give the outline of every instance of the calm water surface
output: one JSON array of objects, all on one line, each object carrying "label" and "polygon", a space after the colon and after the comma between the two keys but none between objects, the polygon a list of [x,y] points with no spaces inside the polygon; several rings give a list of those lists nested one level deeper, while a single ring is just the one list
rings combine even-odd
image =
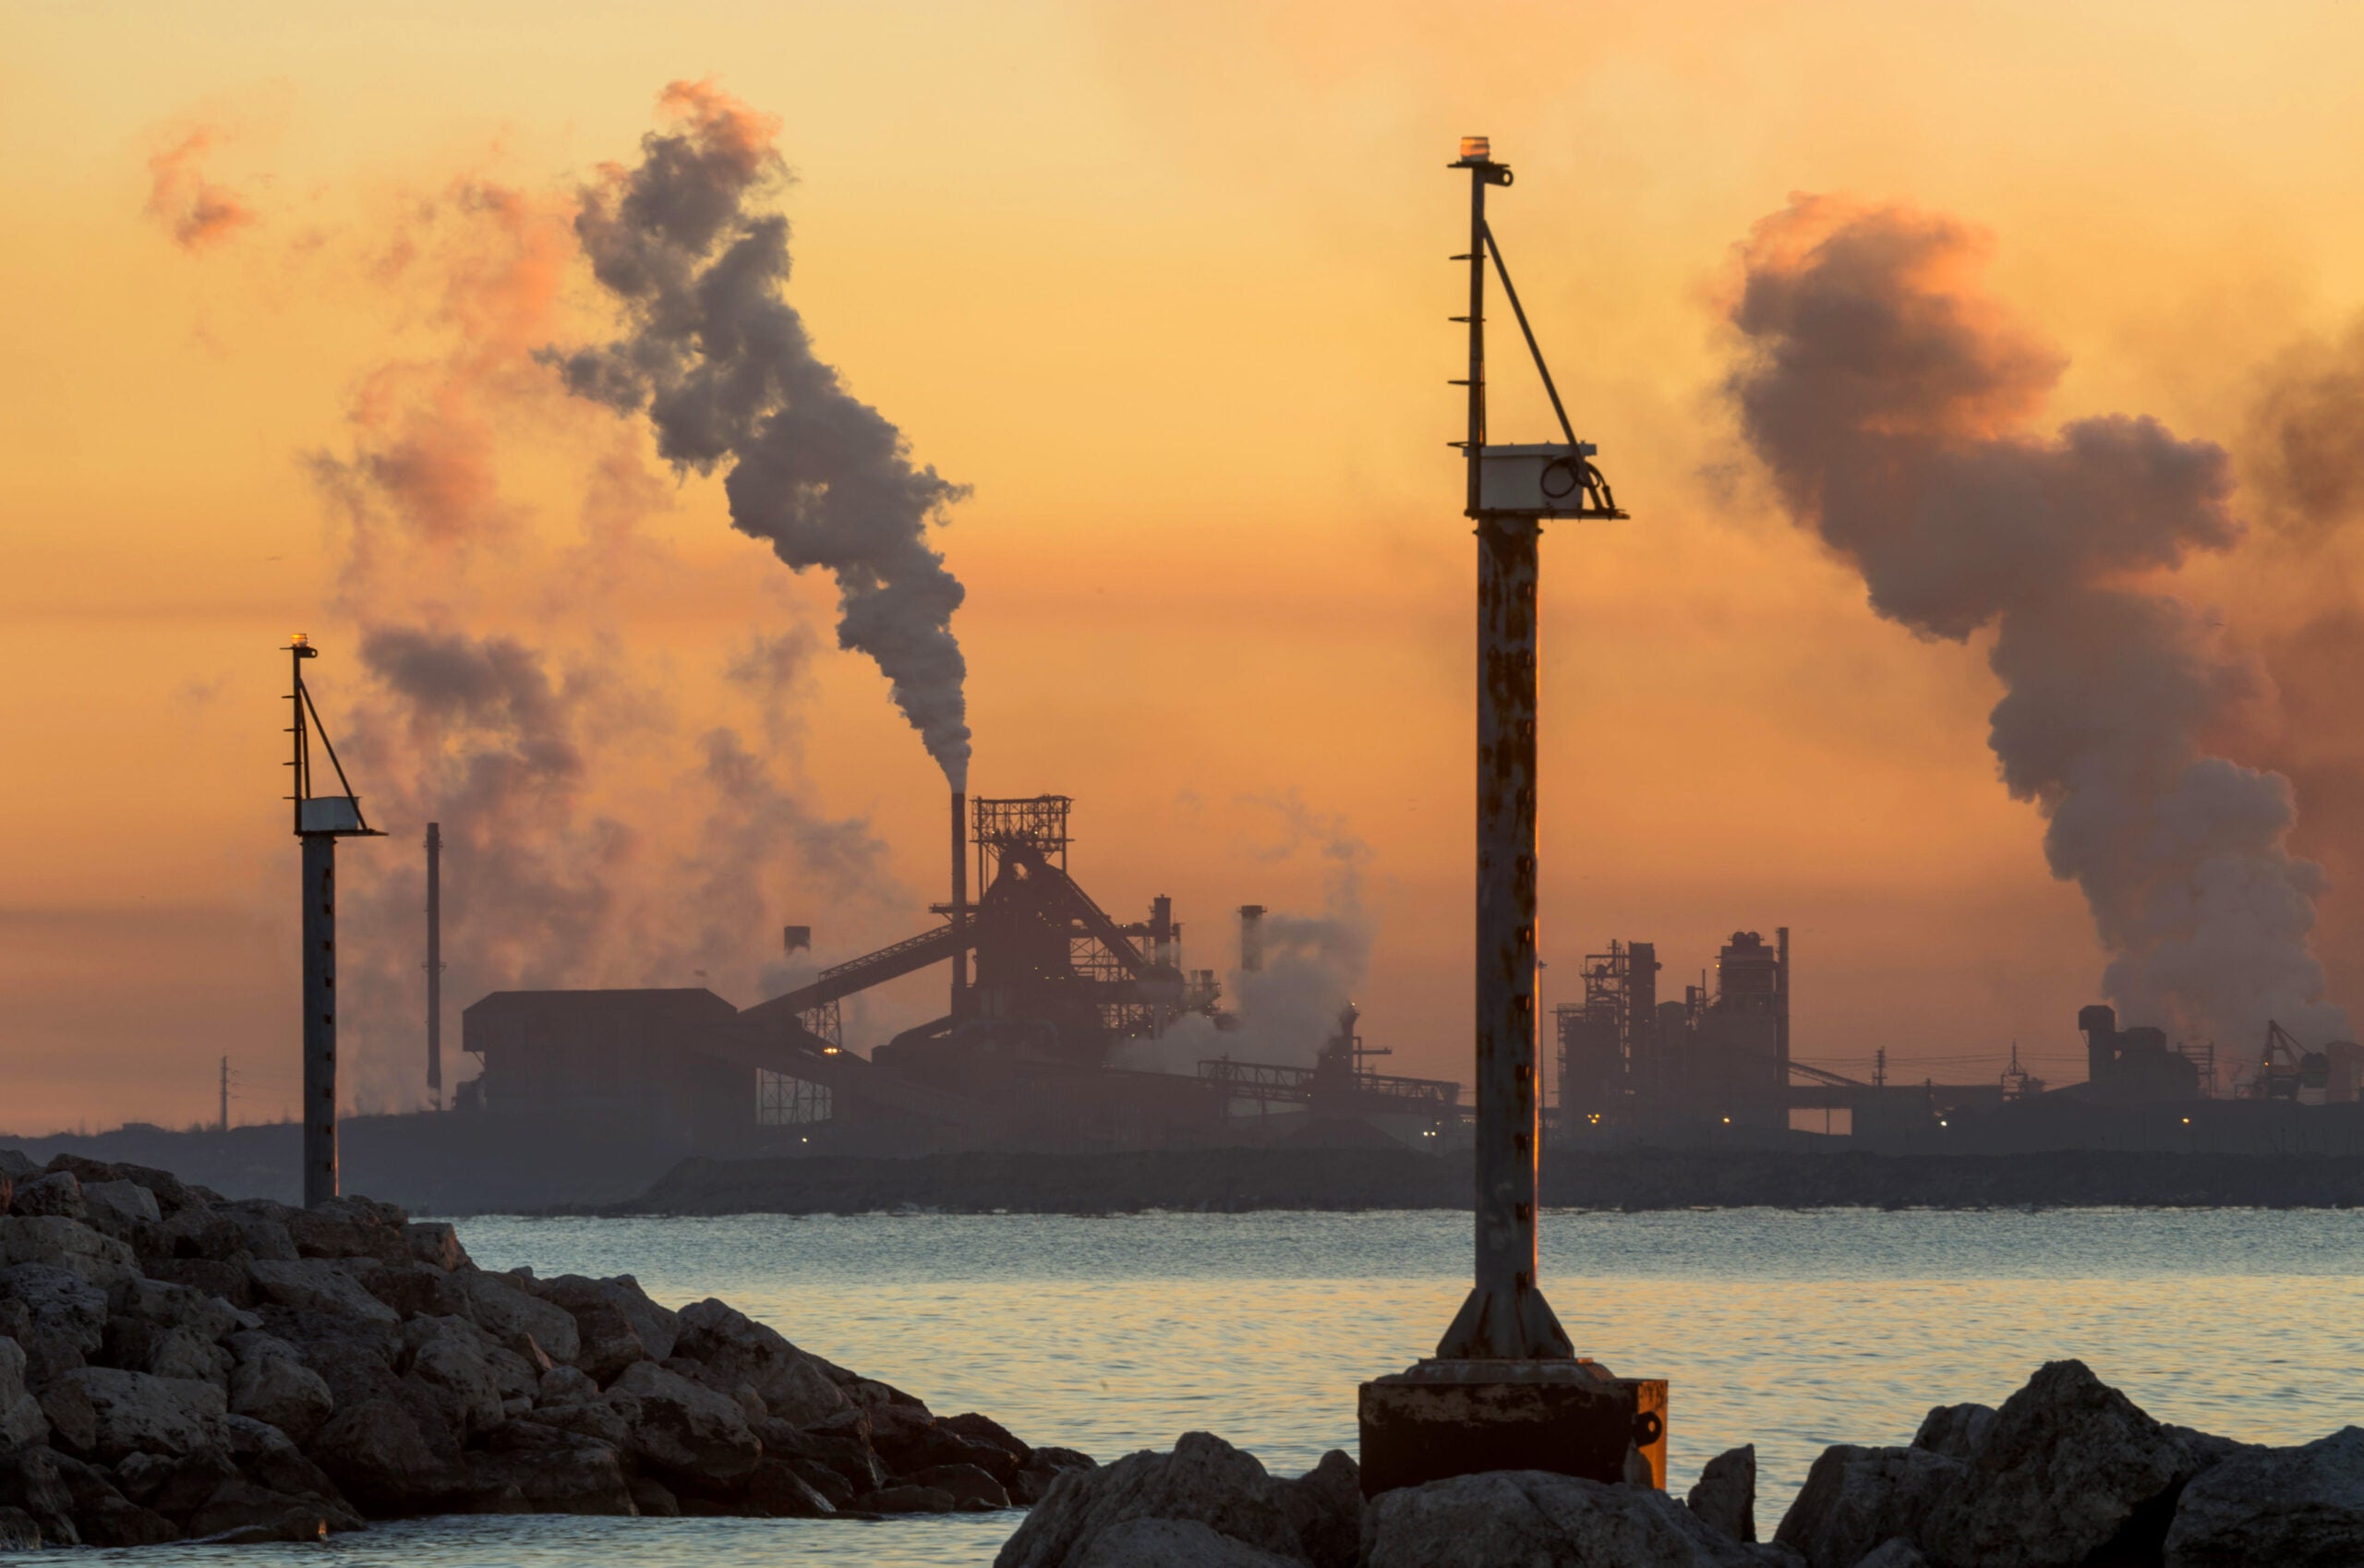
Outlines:
[{"label": "calm water surface", "polygon": [[[1686,1488],[1706,1458],[1742,1441],[1758,1444],[1761,1524],[1768,1530],[1819,1449],[1832,1441],[1903,1442],[1932,1404],[2002,1400],[2044,1358],[2077,1355],[2157,1417],[2260,1442],[2305,1441],[2364,1417],[2364,1221],[2342,1212],[2083,1211],[1970,1212],[1743,1210],[1646,1214],[1552,1213],[1544,1227],[1546,1289],[1579,1348],[1622,1373],[1670,1378],[1673,1485]],[[920,1394],[939,1413],[982,1409],[1031,1441],[1083,1448],[1103,1460],[1204,1428],[1255,1452],[1276,1472],[1302,1471],[1330,1447],[1354,1448],[1355,1384],[1428,1352],[1465,1288],[1468,1219],[1438,1213],[784,1218],[461,1221],[462,1237],[481,1265],[636,1277],[669,1306],[715,1295],[771,1323],[803,1347]],[[456,1519],[378,1527],[319,1550],[100,1553],[129,1562],[297,1561],[344,1565],[717,1565],[822,1562],[905,1568],[989,1564],[1013,1516],[975,1515],[877,1524],[709,1520]]]}]

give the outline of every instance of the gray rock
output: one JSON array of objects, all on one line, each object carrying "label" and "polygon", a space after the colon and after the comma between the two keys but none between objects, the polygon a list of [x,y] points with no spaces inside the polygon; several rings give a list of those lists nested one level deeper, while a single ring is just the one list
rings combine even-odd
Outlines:
[{"label": "gray rock", "polygon": [[504,1427],[487,1450],[468,1454],[470,1503],[476,1512],[630,1515],[637,1513],[621,1453],[613,1445],[532,1420],[520,1420]]},{"label": "gray rock", "polygon": [[[103,1547],[124,1547],[159,1544],[178,1539],[183,1532],[167,1518],[124,1497],[110,1482],[105,1471],[68,1456],[53,1453],[49,1456],[57,1478],[71,1498],[71,1518],[83,1544]],[[24,1457],[48,1452],[32,1449]]]},{"label": "gray rock", "polygon": [[359,1318],[364,1321],[392,1324],[401,1322],[400,1315],[361,1284],[353,1266],[343,1259],[304,1258],[284,1260],[256,1259],[249,1271],[258,1293],[265,1299],[289,1309]]},{"label": "gray rock", "polygon": [[1009,1495],[992,1475],[972,1464],[956,1464],[925,1467],[899,1478],[911,1484],[935,1489],[948,1493],[959,1507],[976,1509],[1001,1509],[1010,1506]]},{"label": "gray rock", "polygon": [[1116,1526],[1136,1519],[1191,1520],[1256,1550],[1296,1561],[1300,1551],[1297,1532],[1283,1502],[1281,1490],[1255,1458],[1209,1433],[1185,1433],[1170,1454],[1141,1451],[1099,1469],[1063,1474],[996,1556],[995,1568],[1075,1568],[1097,1536]]},{"label": "gray rock", "polygon": [[637,1409],[631,1413],[633,1451],[642,1458],[666,1470],[725,1480],[753,1471],[763,1450],[736,1403],[701,1384],[645,1360],[631,1367],[618,1381],[611,1393],[626,1396]]},{"label": "gray rock", "polygon": [[617,1403],[596,1397],[576,1403],[536,1405],[531,1417],[539,1422],[605,1442],[621,1450],[630,1450],[632,1424]]},{"label": "gray rock", "polygon": [[864,1495],[857,1500],[856,1508],[862,1513],[891,1514],[946,1514],[957,1511],[958,1503],[951,1494],[937,1489],[910,1484],[898,1484]]},{"label": "gray rock", "polygon": [[60,1171],[17,1182],[9,1212],[21,1216],[58,1216],[78,1221],[85,1219],[87,1210],[80,1182],[71,1172]]},{"label": "gray rock", "polygon": [[1711,1528],[1683,1504],[1653,1488],[1599,1483],[1533,1470],[1474,1474],[1388,1491],[1371,1501],[1365,1518],[1363,1544],[1366,1568],[1472,1568],[1501,1563],[1615,1565],[1619,1568],[1755,1568],[1766,1560],[1758,1549],[1737,1542]]},{"label": "gray rock", "polygon": [[419,1222],[404,1225],[402,1234],[413,1258],[448,1272],[457,1269],[473,1265],[452,1225],[439,1222]]},{"label": "gray rock", "polygon": [[213,1295],[186,1285],[137,1275],[115,1285],[108,1295],[112,1312],[164,1329],[184,1331],[204,1343],[218,1342],[234,1333],[257,1327],[259,1320]]},{"label": "gray rock", "polygon": [[80,1193],[86,1216],[96,1224],[116,1233],[138,1224],[160,1224],[163,1219],[153,1192],[127,1179],[91,1183],[81,1188]]},{"label": "gray rock", "polygon": [[49,1423],[37,1399],[29,1390],[25,1380],[26,1357],[23,1349],[14,1338],[0,1338],[0,1454],[42,1444],[49,1439]]},{"label": "gray rock", "polygon": [[2136,1535],[2153,1553],[2165,1532],[2176,1492],[2195,1470],[2195,1460],[2182,1441],[2074,1359],[2047,1363],[2000,1407],[1960,1478],[1931,1510],[1921,1528],[1885,1532],[1912,1535],[1936,1568],[2035,1568],[2081,1563],[2100,1549],[2136,1550]]},{"label": "gray rock", "polygon": [[0,1174],[18,1182],[32,1180],[42,1174],[41,1167],[17,1149],[0,1149]]},{"label": "gray rock", "polygon": [[1925,1449],[1837,1445],[1826,1450],[1814,1463],[1805,1483],[1775,1533],[1775,1542],[1797,1550],[1812,1568],[1851,1568],[1880,1543],[1898,1535],[1920,1539],[1923,1524],[1940,1499],[1967,1471],[1960,1463]]},{"label": "gray rock", "polygon": [[1070,1568],[1300,1568],[1297,1560],[1261,1550],[1222,1535],[1199,1521],[1143,1518],[1121,1522],[1098,1534],[1070,1563]]},{"label": "gray rock", "polygon": [[29,1216],[14,1213],[0,1217],[0,1268],[36,1264],[63,1268],[103,1290],[137,1273],[135,1256],[130,1247],[74,1219],[54,1214]]},{"label": "gray rock", "polygon": [[2364,1429],[2349,1427],[2316,1441],[2298,1447],[2253,1449],[2225,1459],[2192,1479],[2180,1495],[2163,1547],[2166,1568],[2348,1568],[2364,1561]]},{"label": "gray rock", "polygon": [[[770,1517],[826,1517],[838,1512],[839,1494],[849,1505],[855,1495],[827,1469],[805,1465],[793,1458],[776,1455],[767,1451],[754,1470],[742,1482],[741,1495],[744,1506],[753,1513]],[[829,1483],[829,1490],[825,1491],[819,1482]]]},{"label": "gray rock", "polygon": [[267,1261],[293,1261],[300,1256],[287,1226],[268,1211],[285,1212],[278,1205],[249,1201],[218,1211],[223,1221],[237,1233],[237,1248],[254,1260]]},{"label": "gray rock", "polygon": [[774,1329],[756,1322],[720,1301],[709,1298],[684,1309],[679,1315],[675,1354],[700,1363],[708,1384],[729,1393],[742,1382],[751,1385],[771,1413],[800,1427],[813,1425],[847,1407],[848,1398],[814,1360],[805,1357]]},{"label": "gray rock", "polygon": [[555,1367],[541,1374],[533,1398],[537,1405],[583,1403],[597,1400],[600,1386],[587,1374],[574,1367]]},{"label": "gray rock", "polygon": [[380,1395],[341,1406],[310,1441],[308,1454],[366,1513],[401,1515],[432,1511],[466,1491],[469,1477],[464,1451],[455,1435],[435,1418],[434,1413],[404,1397]]},{"label": "gray rock", "polygon": [[505,1424],[506,1380],[497,1369],[494,1357],[502,1349],[487,1332],[464,1318],[418,1318],[404,1326],[404,1342],[409,1353],[404,1377],[427,1385],[464,1435],[488,1431]]},{"label": "gray rock", "polygon": [[315,1500],[290,1496],[237,1477],[226,1481],[187,1516],[187,1526],[193,1542],[223,1546],[287,1541],[319,1541],[333,1527],[331,1514]]},{"label": "gray rock", "polygon": [[[0,1507],[0,1552],[27,1552],[40,1550],[44,1545],[38,1522],[25,1510],[11,1505]],[[5,1180],[5,1175],[0,1175],[0,1180]]]},{"label": "gray rock", "polygon": [[31,1518],[48,1546],[63,1547],[81,1544],[81,1538],[73,1520],[74,1499],[60,1471],[61,1456],[48,1447],[35,1447],[0,1455],[0,1504],[22,1511]]},{"label": "gray rock", "polygon": [[[1853,1568],[1928,1568],[1927,1561],[1912,1540],[1899,1536],[1883,1543],[1857,1563]],[[1983,1406],[1957,1406],[1952,1408],[1986,1409]]]},{"label": "gray rock", "polygon": [[232,1413],[277,1428],[297,1443],[308,1441],[333,1413],[334,1401],[328,1382],[306,1364],[293,1346],[271,1335],[251,1331],[232,1336],[231,1348],[237,1360],[228,1381],[228,1406]]},{"label": "gray rock", "polygon": [[508,1348],[532,1361],[537,1350],[553,1362],[572,1363],[579,1353],[581,1338],[570,1313],[528,1293],[523,1282],[511,1275],[469,1270],[452,1276],[463,1283],[470,1318]]},{"label": "gray rock", "polygon": [[1912,1442],[1914,1447],[1928,1450],[1966,1464],[1972,1460],[1980,1444],[1993,1429],[1996,1412],[1991,1406],[1969,1403],[1931,1408]]},{"label": "gray rock", "polygon": [[42,1390],[40,1400],[56,1441],[77,1453],[111,1463],[133,1452],[180,1454],[222,1442],[226,1403],[223,1391],[214,1384],[106,1368],[86,1367],[64,1374]]},{"label": "gray rock", "polygon": [[1686,1499],[1690,1511],[1720,1533],[1740,1542],[1755,1542],[1754,1501],[1756,1468],[1754,1444],[1730,1450],[1708,1461]]},{"label": "gray rock", "polygon": [[1328,1451],[1315,1467],[1297,1478],[1278,1483],[1281,1504],[1296,1533],[1300,1554],[1317,1568],[1358,1568],[1364,1506],[1357,1463],[1341,1450]]}]

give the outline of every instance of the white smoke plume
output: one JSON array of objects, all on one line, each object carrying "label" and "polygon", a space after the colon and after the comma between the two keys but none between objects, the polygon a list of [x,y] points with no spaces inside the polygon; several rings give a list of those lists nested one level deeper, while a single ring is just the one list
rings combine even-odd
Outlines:
[{"label": "white smoke plume", "polygon": [[913,462],[896,426],[845,390],[836,370],[815,356],[801,316],[781,296],[790,270],[787,219],[754,206],[786,179],[773,139],[778,126],[705,83],[672,83],[659,103],[681,128],[646,136],[636,168],[613,168],[585,194],[575,228],[597,277],[623,308],[627,335],[559,359],[569,388],[622,412],[647,411],[661,454],[680,469],[707,472],[727,462],[725,486],[735,528],[766,541],[791,569],[827,568],[839,588],[839,645],[870,655],[889,680],[897,702],[956,789],[965,788],[971,744],[965,716],[965,659],[949,622],[965,592],[928,540],[928,530],[966,490]]},{"label": "white smoke plume", "polygon": [[1239,1060],[1304,1067],[1313,1066],[1322,1044],[1337,1034],[1340,1016],[1368,980],[1378,922],[1365,897],[1366,873],[1373,851],[1339,816],[1314,812],[1294,792],[1255,802],[1273,812],[1279,831],[1269,842],[1247,846],[1249,858],[1276,866],[1310,852],[1322,862],[1322,906],[1319,914],[1270,911],[1260,920],[1261,969],[1252,971],[1232,966],[1224,988],[1238,1027],[1219,1031],[1204,1018],[1180,1019],[1157,1040],[1129,1043],[1117,1055],[1117,1066],[1192,1074],[1199,1060],[1226,1055]]},{"label": "white smoke plume", "polygon": [[2049,866],[2082,889],[2108,959],[2102,989],[2129,1019],[2246,1048],[2274,1018],[2311,1043],[2346,1033],[2310,943],[2322,874],[2287,849],[2295,807],[2287,779],[2211,754],[2207,742],[2271,692],[2261,668],[2225,646],[2204,613],[2144,579],[2237,540],[2227,455],[2210,442],[2180,440],[2150,417],[2103,416],[2041,431],[2034,421],[2064,360],[1977,287],[1985,239],[1956,221],[1907,209],[1804,196],[1758,224],[1742,248],[1743,283],[1731,313],[1745,354],[1730,384],[1745,435],[1794,516],[1862,573],[1874,609],[1921,635],[1960,641],[1992,628],[1991,665],[2006,690],[1991,716],[1990,742],[2006,784],[2044,813]]}]

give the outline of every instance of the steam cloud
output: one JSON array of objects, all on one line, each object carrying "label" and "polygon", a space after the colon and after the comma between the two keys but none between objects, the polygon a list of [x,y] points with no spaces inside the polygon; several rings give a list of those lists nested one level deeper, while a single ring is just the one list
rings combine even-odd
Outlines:
[{"label": "steam cloud", "polygon": [[621,303],[630,329],[624,338],[561,359],[568,387],[625,413],[646,409],[662,454],[680,469],[707,472],[728,461],[725,487],[735,528],[767,542],[791,569],[828,568],[839,588],[839,645],[868,654],[890,681],[894,697],[955,788],[964,788],[971,749],[963,688],[965,663],[949,621],[965,591],[927,541],[927,528],[967,491],[912,462],[898,428],[845,391],[835,369],[815,356],[801,317],[780,296],[790,271],[787,219],[749,206],[785,176],[772,141],[778,126],[706,84],[672,83],[659,100],[682,128],[644,138],[641,163],[585,190],[576,229],[597,278]]},{"label": "steam cloud", "polygon": [[2013,796],[2036,802],[2048,820],[2044,847],[2053,874],[2081,886],[2109,958],[2102,988],[2129,1018],[2246,1047],[2274,1017],[2312,1044],[2346,1031],[2309,943],[2322,874],[2286,847],[2296,808],[2287,779],[2210,754],[2203,738],[2228,729],[2270,689],[2261,669],[2226,649],[2193,606],[2139,585],[2139,577],[2236,542],[2227,455],[2213,443],[2179,440],[2152,418],[2116,416],[2074,421],[2045,436],[2032,425],[2065,361],[1976,287],[1984,236],[1943,216],[1804,196],[1758,225],[1742,249],[1745,283],[1731,313],[1748,355],[1729,383],[1746,435],[1791,513],[1862,573],[1874,609],[1922,635],[1960,641],[1992,626],[1991,665],[2006,690],[1991,716],[1990,742]]},{"label": "steam cloud", "polygon": [[256,220],[256,213],[235,191],[208,178],[201,164],[219,139],[216,131],[200,126],[150,156],[151,193],[146,212],[164,224],[179,246],[196,251],[223,240]]}]

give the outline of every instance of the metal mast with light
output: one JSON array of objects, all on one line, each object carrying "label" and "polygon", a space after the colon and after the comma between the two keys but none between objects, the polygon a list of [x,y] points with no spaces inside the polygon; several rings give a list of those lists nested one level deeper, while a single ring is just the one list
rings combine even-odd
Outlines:
[{"label": "metal mast with light", "polygon": [[[1362,1482],[1368,1494],[1448,1476],[1496,1469],[1542,1469],[1603,1480],[1664,1485],[1666,1382],[1620,1378],[1577,1356],[1538,1283],[1537,734],[1538,544],[1543,519],[1622,519],[1588,442],[1578,441],[1486,220],[1486,190],[1513,184],[1512,169],[1493,160],[1488,138],[1471,137],[1452,166],[1471,175],[1468,269],[1468,352],[1467,416],[1465,509],[1478,539],[1475,1255],[1473,1288],[1429,1360],[1361,1386]],[[1484,312],[1488,262],[1491,261],[1562,428],[1560,443],[1496,446],[1488,440]]]},{"label": "metal mast with light", "polygon": [[[304,676],[304,661],[319,655],[304,633],[296,633],[283,650],[291,653],[292,767],[293,826],[302,846],[303,1042],[303,1184],[305,1207],[316,1208],[338,1195],[336,1084],[335,902],[335,847],[338,838],[383,836],[368,826],[312,702]],[[342,792],[320,795],[313,792],[309,742],[316,730]]]}]

